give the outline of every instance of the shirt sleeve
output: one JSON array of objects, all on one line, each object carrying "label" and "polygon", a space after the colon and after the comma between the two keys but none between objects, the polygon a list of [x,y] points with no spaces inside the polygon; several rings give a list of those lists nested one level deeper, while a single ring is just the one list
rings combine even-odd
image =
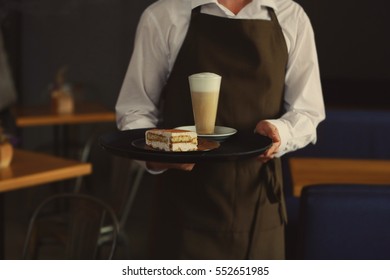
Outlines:
[{"label": "shirt sleeve", "polygon": [[165,82],[168,70],[166,60],[161,58],[167,57],[166,46],[162,37],[157,21],[153,15],[149,13],[147,8],[142,15],[138,24],[133,52],[117,101],[116,106],[117,125],[120,130],[125,130],[139,128],[156,127],[159,117],[158,106],[161,90]]},{"label": "shirt sleeve", "polygon": [[[167,50],[164,48],[165,44],[156,20],[146,9],[140,19],[136,32],[134,49],[116,104],[117,127],[121,130],[126,130],[140,128],[156,127],[159,118],[158,105],[161,90],[165,82],[168,65],[162,58],[167,57]],[[153,175],[162,173],[166,170],[156,171],[148,170],[145,161],[135,161],[148,172]]]},{"label": "shirt sleeve", "polygon": [[325,111],[322,93],[317,53],[315,43],[314,33],[309,19],[302,9],[297,25],[297,30],[295,40],[290,47],[285,83],[285,94],[284,103],[285,113],[278,119],[268,120],[277,127],[281,138],[281,145],[276,156],[279,157],[287,153],[301,148],[310,143],[315,143],[317,138],[316,130],[319,123],[325,119]]}]

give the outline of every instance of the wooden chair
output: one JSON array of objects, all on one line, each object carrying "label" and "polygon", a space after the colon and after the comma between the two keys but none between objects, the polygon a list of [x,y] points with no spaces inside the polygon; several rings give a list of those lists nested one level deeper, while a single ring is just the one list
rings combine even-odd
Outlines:
[{"label": "wooden chair", "polygon": [[[119,232],[119,244],[125,247],[125,253],[130,250],[128,243],[128,235],[126,231],[127,222],[139,187],[142,182],[145,171],[138,163],[133,160],[126,158],[111,155],[101,147],[99,141],[101,133],[97,132],[90,137],[86,143],[81,155],[81,161],[92,163],[94,172],[91,176],[78,178],[76,182],[75,192],[86,192],[98,197],[110,205],[115,212],[119,220],[120,229]],[[112,228],[109,226],[101,227],[100,245],[110,241]]]},{"label": "wooden chair", "polygon": [[[89,195],[73,193],[64,193],[48,197],[37,206],[32,215],[29,223],[23,249],[23,259],[112,259],[114,255],[117,245],[117,238],[119,230],[119,221],[113,209],[105,202],[95,197]],[[46,219],[46,228],[54,231],[58,231],[58,220],[61,219],[61,242],[53,243],[50,253],[46,255],[35,249],[36,243],[37,225],[42,217],[43,217],[54,207],[59,205],[66,205],[66,207],[61,207],[61,211],[56,212],[56,220],[51,224]],[[107,247],[100,247],[99,240],[102,226],[109,225],[112,227],[111,242]]]},{"label": "wooden chair", "polygon": [[[99,143],[99,137],[101,132],[97,131],[88,138],[81,152],[80,161],[92,163],[93,169],[93,174],[85,177],[80,177],[76,179],[74,187],[71,193],[80,194],[87,194],[97,198],[105,202],[111,207],[119,221],[118,244],[122,246],[125,257],[128,256],[130,249],[126,229],[126,224],[136,195],[144,174],[144,169],[140,167],[137,163],[129,159],[114,156],[103,150]],[[39,251],[40,248],[55,243],[63,243],[62,233],[64,225],[62,225],[62,218],[57,216],[56,210],[50,214],[40,217],[34,238],[35,246],[31,246],[31,250]],[[103,246],[108,243],[112,242],[114,227],[110,224],[105,224],[100,228],[101,233],[98,240],[99,246]]]}]

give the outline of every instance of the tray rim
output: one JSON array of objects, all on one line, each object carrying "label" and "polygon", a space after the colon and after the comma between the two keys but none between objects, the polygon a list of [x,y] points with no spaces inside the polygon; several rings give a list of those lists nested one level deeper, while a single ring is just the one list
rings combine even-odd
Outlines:
[{"label": "tray rim", "polygon": [[[177,163],[194,163],[211,161],[215,162],[245,159],[258,156],[272,145],[272,140],[269,138],[258,134],[248,133],[249,137],[256,137],[263,142],[261,147],[260,146],[253,150],[243,150],[237,153],[228,151],[228,148],[224,149],[228,145],[241,148],[241,142],[235,143],[233,139],[240,140],[241,139],[236,138],[244,133],[239,131],[228,140],[229,141],[220,142],[220,147],[217,149],[209,151],[177,152],[153,151],[142,150],[131,145],[132,140],[144,137],[145,131],[152,128],[139,128],[141,129],[136,129],[121,131],[117,130],[106,133],[100,136],[99,141],[100,146],[108,152],[117,156],[129,158],[136,160],[147,161],[153,161]],[[127,144],[123,145],[113,144],[114,141]]]}]

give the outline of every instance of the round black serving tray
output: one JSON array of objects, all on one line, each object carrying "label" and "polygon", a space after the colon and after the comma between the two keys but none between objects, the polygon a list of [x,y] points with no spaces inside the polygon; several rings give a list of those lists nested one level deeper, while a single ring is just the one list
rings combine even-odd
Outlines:
[{"label": "round black serving tray", "polygon": [[115,131],[105,134],[100,137],[100,145],[106,150],[112,154],[137,160],[182,163],[195,163],[205,161],[215,161],[238,160],[258,156],[271,146],[272,142],[270,138],[251,132],[238,132],[221,143],[218,148],[207,151],[179,152],[169,152],[154,150],[139,148],[132,144],[135,141],[139,141],[145,137],[145,131],[149,128],[138,129],[123,131]]}]

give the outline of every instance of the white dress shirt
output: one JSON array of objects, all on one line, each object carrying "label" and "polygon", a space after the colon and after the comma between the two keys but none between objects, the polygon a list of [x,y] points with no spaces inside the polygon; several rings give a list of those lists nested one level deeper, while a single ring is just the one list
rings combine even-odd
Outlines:
[{"label": "white dress shirt", "polygon": [[285,82],[284,106],[285,112],[279,119],[268,120],[276,126],[281,138],[281,145],[277,157],[286,153],[316,142],[316,126],[325,118],[325,114],[314,35],[309,19],[303,9],[296,3],[290,0],[253,0],[236,15],[223,6],[219,4],[217,0],[159,0],[147,8],[141,17],[137,30],[133,54],[116,104],[117,124],[120,130],[151,127],[156,127],[159,117],[158,104],[161,91],[170,74],[188,29],[192,8],[202,5],[201,12],[213,15],[235,19],[270,19],[267,7],[273,8],[283,31],[289,53]]}]

